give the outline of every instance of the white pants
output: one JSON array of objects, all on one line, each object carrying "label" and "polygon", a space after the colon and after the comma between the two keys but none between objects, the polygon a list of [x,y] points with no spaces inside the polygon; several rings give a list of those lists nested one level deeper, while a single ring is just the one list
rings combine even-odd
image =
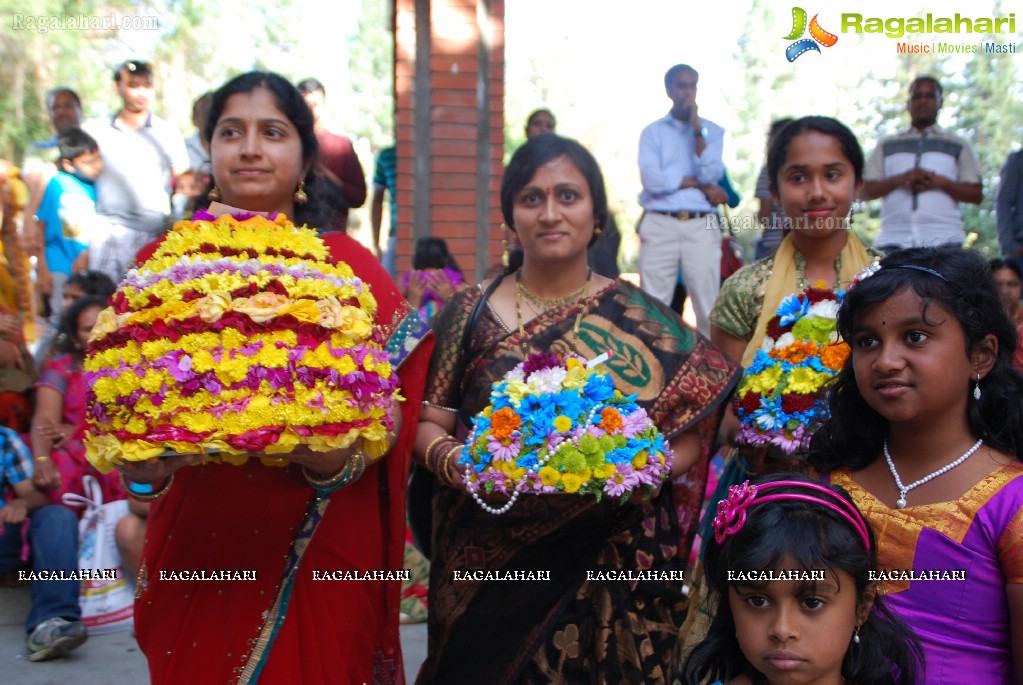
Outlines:
[{"label": "white pants", "polygon": [[99,271],[107,275],[117,284],[123,280],[129,267],[134,266],[136,254],[146,245],[160,235],[162,231],[153,233],[136,230],[111,222],[106,227],[105,233],[90,240],[88,249],[89,253],[89,269]]},{"label": "white pants", "polygon": [[717,218],[714,214],[684,221],[662,214],[646,211],[638,227],[641,244],[639,255],[639,269],[642,289],[670,306],[680,267],[696,315],[698,331],[709,337],[709,316],[720,289],[720,268],[722,236]]}]

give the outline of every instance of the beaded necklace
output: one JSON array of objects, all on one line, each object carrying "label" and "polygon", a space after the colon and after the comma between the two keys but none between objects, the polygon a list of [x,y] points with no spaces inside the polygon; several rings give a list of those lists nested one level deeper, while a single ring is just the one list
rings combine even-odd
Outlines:
[{"label": "beaded necklace", "polygon": [[[520,282],[520,271],[516,271],[516,310],[517,322],[523,354],[528,357],[528,347],[521,309],[523,295],[528,294],[543,303],[558,303],[550,308],[561,306],[578,299],[581,293],[583,301],[588,300],[592,281],[592,270],[589,270],[586,281],[582,288],[565,297],[550,300],[546,300],[530,293]],[[575,343],[572,347],[573,351],[577,351],[579,326],[586,306],[581,306],[574,323],[572,331]]]},{"label": "beaded necklace", "polygon": [[978,439],[963,455],[941,468],[908,485],[903,484],[888,449],[888,442],[886,437],[883,443],[883,453],[891,473],[901,494],[896,503],[897,508],[902,509],[907,506],[906,496],[909,491],[957,467],[979,449],[983,443],[983,439]]}]

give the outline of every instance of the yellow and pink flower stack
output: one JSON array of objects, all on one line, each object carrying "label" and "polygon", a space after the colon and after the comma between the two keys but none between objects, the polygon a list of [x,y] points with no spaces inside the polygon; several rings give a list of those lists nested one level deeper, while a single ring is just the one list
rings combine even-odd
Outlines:
[{"label": "yellow and pink flower stack", "polygon": [[[399,395],[398,381],[373,320],[377,304],[369,289],[345,263],[330,263],[326,246],[313,230],[293,226],[282,214],[272,221],[256,215],[242,220],[201,214],[198,221],[178,223],[148,261],[129,272],[94,327],[85,362],[85,378],[89,388],[89,431],[86,441],[88,459],[104,473],[123,460],[139,461],[170,452],[216,454],[213,458],[240,465],[253,453],[287,453],[299,445],[322,451],[346,447],[360,437],[370,458],[386,451],[386,433],[394,429],[388,408]],[[263,462],[280,465],[284,461],[268,457]]]}]

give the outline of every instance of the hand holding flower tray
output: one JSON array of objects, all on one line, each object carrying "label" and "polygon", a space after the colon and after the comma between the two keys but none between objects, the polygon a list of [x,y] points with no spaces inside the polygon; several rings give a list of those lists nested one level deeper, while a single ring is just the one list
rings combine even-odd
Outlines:
[{"label": "hand holding flower tray", "polygon": [[[466,489],[486,511],[496,514],[507,512],[521,494],[575,493],[617,497],[624,501],[635,491],[653,493],[670,474],[672,459],[670,447],[644,410],[635,402],[635,396],[625,396],[614,388],[610,375],[601,365],[606,356],[588,362],[580,356],[537,353],[515,367],[500,381],[493,385],[489,405],[478,415],[458,463],[467,466]],[[480,493],[501,493],[511,498],[498,509],[484,502]]]}]

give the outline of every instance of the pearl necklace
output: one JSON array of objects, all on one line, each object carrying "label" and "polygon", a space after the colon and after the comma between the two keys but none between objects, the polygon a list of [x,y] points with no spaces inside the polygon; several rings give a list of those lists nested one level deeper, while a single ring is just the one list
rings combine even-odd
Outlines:
[{"label": "pearl necklace", "polygon": [[[522,489],[527,485],[528,474],[523,480],[513,484],[513,491],[508,502],[500,507],[493,507],[483,500],[479,492],[479,485],[470,481],[467,472],[466,481],[467,489],[472,497],[483,510],[493,515],[501,515],[507,512],[519,498],[522,493]],[[538,459],[536,465],[527,467],[527,473],[535,476],[541,468],[548,464],[552,457],[556,455],[566,446],[573,446],[577,447],[579,438],[572,440],[567,440],[558,445],[553,454],[549,453],[545,456]],[[590,409],[585,425],[587,427],[593,425],[597,413],[605,407],[599,404]],[[475,444],[477,433],[475,425],[466,444]]]},{"label": "pearl necklace", "polygon": [[891,473],[900,492],[900,496],[896,503],[897,508],[902,509],[907,506],[906,495],[909,491],[953,469],[961,464],[981,447],[984,439],[979,439],[965,453],[949,464],[908,485],[904,485],[896,469],[888,449],[887,437],[883,443],[883,453]]}]

